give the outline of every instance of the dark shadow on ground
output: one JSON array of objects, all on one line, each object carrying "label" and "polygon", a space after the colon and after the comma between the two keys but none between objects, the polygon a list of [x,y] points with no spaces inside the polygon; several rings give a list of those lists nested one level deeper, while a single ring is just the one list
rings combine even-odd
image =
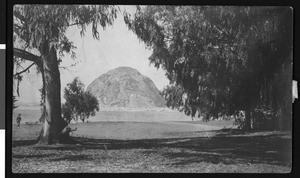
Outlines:
[{"label": "dark shadow on ground", "polygon": [[85,155],[67,155],[65,156],[60,158],[56,158],[49,160],[52,161],[76,161],[83,160],[87,161],[88,160],[92,160],[92,158],[90,158]]},{"label": "dark shadow on ground", "polygon": [[[253,164],[262,163],[286,166],[291,164],[292,139],[289,134],[276,132],[248,133],[242,133],[236,130],[223,130],[221,131],[214,131],[215,135],[204,137],[169,138],[163,139],[153,139],[131,140],[100,139],[80,138],[74,138],[79,144],[68,144],[52,146],[36,146],[35,149],[42,150],[51,150],[64,151],[64,150],[80,152],[82,150],[111,150],[134,149],[144,149],[143,154],[149,154],[154,153],[159,154],[171,160],[173,165],[176,166],[186,165],[199,162],[208,162],[213,164],[217,164],[221,163],[226,164],[235,164],[242,163]],[[86,159],[86,156],[76,156],[69,159],[75,160]],[[22,143],[26,145],[34,142],[22,142]],[[16,145],[21,145],[21,142],[12,143]],[[70,158],[59,158],[59,160],[65,160]],[[13,155],[14,158],[17,155]]]},{"label": "dark shadow on ground", "polygon": [[12,141],[12,147],[23,146],[28,146],[33,145],[37,143],[37,140],[19,140],[15,141]]},{"label": "dark shadow on ground", "polygon": [[54,156],[56,154],[47,154],[33,155],[22,155],[16,154],[12,156],[15,158],[20,158],[18,159],[29,158],[42,158]]}]

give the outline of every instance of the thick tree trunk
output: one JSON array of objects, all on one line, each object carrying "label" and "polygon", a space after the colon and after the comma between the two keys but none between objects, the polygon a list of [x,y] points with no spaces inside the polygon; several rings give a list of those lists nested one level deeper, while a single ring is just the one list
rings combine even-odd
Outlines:
[{"label": "thick tree trunk", "polygon": [[49,144],[54,143],[58,141],[62,130],[68,124],[61,118],[61,100],[60,91],[61,87],[60,82],[60,76],[57,58],[56,51],[53,46],[50,51],[48,50],[43,50],[44,54],[42,53],[43,72],[45,92],[45,106],[47,115],[44,122],[44,126],[41,132],[39,139],[39,143],[45,144]]},{"label": "thick tree trunk", "polygon": [[279,87],[278,85],[279,90],[279,94],[281,98],[279,101],[278,120],[278,128],[280,131],[291,130],[292,128],[292,65],[289,61],[283,65],[281,70],[279,74]]},{"label": "thick tree trunk", "polygon": [[252,123],[251,119],[252,120],[251,112],[248,108],[246,111],[245,109],[245,125],[244,129],[247,130],[251,130],[252,128],[251,123]]},{"label": "thick tree trunk", "polygon": [[[279,111],[278,125],[278,129],[281,131],[291,130],[292,128],[292,124],[291,119],[292,121],[292,115],[291,106],[286,106],[289,104],[286,104],[286,105],[282,107]],[[291,105],[290,103],[289,105]]]}]

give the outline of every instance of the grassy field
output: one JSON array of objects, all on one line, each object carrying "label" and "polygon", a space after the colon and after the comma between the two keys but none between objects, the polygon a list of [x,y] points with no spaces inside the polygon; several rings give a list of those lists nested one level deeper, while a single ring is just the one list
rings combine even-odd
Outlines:
[{"label": "grassy field", "polygon": [[[76,137],[90,138],[99,139],[112,139],[129,140],[145,139],[166,138],[170,138],[177,137],[178,133],[182,135],[186,134],[189,136],[197,136],[198,132],[214,130],[220,129],[220,127],[211,126],[207,125],[195,124],[184,123],[170,122],[91,122],[89,123],[84,123],[70,124],[71,128],[77,127],[77,131],[71,133],[71,136]],[[30,125],[22,124],[21,127],[13,126],[13,140],[26,140],[37,139],[40,129],[41,131],[42,125],[40,124],[34,125]]]},{"label": "grassy field", "polygon": [[[130,109],[127,111],[121,111],[117,110],[113,111],[105,110],[100,110],[102,111],[96,113],[96,115],[91,117],[87,119],[88,122],[111,121],[121,121],[142,122],[156,122],[173,121],[188,122],[192,121],[191,117],[187,116],[182,113],[174,111],[168,109],[167,111],[163,110],[138,110],[136,111],[132,109],[130,111]],[[13,113],[13,123],[16,123],[15,119],[20,112],[22,115],[22,119],[21,123],[38,121],[41,114],[40,108],[39,106],[33,107],[29,107],[21,106],[17,108],[16,108]]]},{"label": "grassy field", "polygon": [[[79,123],[73,123],[70,127],[78,127],[77,131],[71,134],[77,144],[57,144],[46,146],[36,144],[36,139],[41,128],[42,124],[32,125],[21,124],[20,128],[13,124],[12,161],[12,172],[17,173],[74,172],[84,172],[88,173],[109,172],[187,172],[214,173],[224,172],[253,173],[287,173],[291,171],[291,155],[292,143],[291,132],[252,132],[244,133],[234,129],[229,129],[232,125],[232,121],[216,121],[210,122],[192,121],[185,118],[178,118],[171,120],[175,113],[161,112],[160,114],[155,111],[152,112],[153,117],[151,119],[151,110],[139,116],[135,113],[121,114],[117,112],[115,116],[111,111],[102,114],[99,122]],[[27,116],[39,115],[28,111]],[[100,119],[98,113],[94,119]],[[107,115],[107,119],[102,118]],[[164,117],[159,120],[159,116]]]}]

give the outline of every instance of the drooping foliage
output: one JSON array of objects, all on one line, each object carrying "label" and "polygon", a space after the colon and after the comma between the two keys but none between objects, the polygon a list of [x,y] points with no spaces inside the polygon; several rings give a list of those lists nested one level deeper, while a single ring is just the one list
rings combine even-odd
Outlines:
[{"label": "drooping foliage", "polygon": [[[289,88],[282,87],[284,91],[279,91],[274,82],[275,78],[282,74],[283,66],[291,66],[292,44],[292,10],[287,7],[258,7],[204,6],[147,6],[142,8],[138,7],[134,16],[125,16],[125,21],[129,29],[133,31],[148,47],[153,49],[152,55],[149,57],[150,63],[165,70],[171,85],[181,88],[184,95],[174,88],[167,87],[164,92],[167,100],[176,108],[181,108],[188,115],[194,117],[197,113],[206,120],[224,115],[236,115],[240,110],[244,110],[248,119],[256,109],[266,105],[274,110],[279,107],[286,108],[289,101]],[[177,94],[185,97],[176,96],[179,102],[172,102]],[[281,82],[291,83],[291,77]],[[292,73],[287,69],[284,73]],[[288,102],[284,102],[286,97]]]},{"label": "drooping foliage", "polygon": [[16,104],[17,100],[15,95],[14,97],[13,95],[13,100],[12,98],[13,104],[13,109],[15,109],[19,106],[17,105]]},{"label": "drooping foliage", "polygon": [[[77,26],[80,30],[81,37],[85,35],[87,26],[92,25],[92,34],[95,39],[100,39],[100,35],[98,31],[98,26],[100,26],[104,29],[108,26],[113,24],[114,20],[117,16],[118,11],[117,7],[106,5],[32,5],[15,5],[13,10],[14,22],[13,31],[14,29],[14,61],[17,66],[19,66],[26,60],[32,61],[37,64],[39,64],[39,57],[46,48],[49,50],[53,47],[58,51],[59,57],[59,62],[65,53],[70,54],[75,58],[75,52],[73,51],[76,47],[74,46],[72,41],[68,39],[65,33],[68,28],[72,26]],[[42,45],[47,44],[46,47]]]},{"label": "drooping foliage", "polygon": [[[61,117],[60,79],[60,75],[58,67],[65,54],[69,54],[73,57],[75,57],[74,49],[76,48],[71,40],[68,39],[65,33],[69,27],[74,26],[79,28],[81,36],[84,36],[88,25],[92,25],[92,34],[95,39],[100,39],[100,35],[98,31],[98,27],[104,28],[109,25],[113,24],[119,10],[115,6],[105,5],[31,5],[15,5],[13,11],[13,17],[14,63],[17,69],[14,74],[14,79],[18,80],[17,93],[19,96],[19,83],[22,79],[22,75],[29,70],[32,66],[36,66],[38,70],[42,75],[43,83],[43,89],[41,89],[44,104],[41,104],[42,108],[46,110],[43,114],[45,113],[44,126],[39,138],[40,142],[48,144],[55,140],[59,140],[60,133],[65,126],[65,123]],[[22,71],[18,71],[18,68],[22,67],[25,61],[31,61],[32,63]]]},{"label": "drooping foliage", "polygon": [[166,103],[167,107],[169,107],[173,109],[177,109],[181,111],[182,110],[181,106],[183,105],[183,94],[184,94],[183,90],[180,86],[176,86],[171,85],[167,86],[166,86],[161,93],[162,93],[162,96],[166,99]]},{"label": "drooping foliage", "polygon": [[78,77],[76,77],[71,83],[67,84],[67,86],[64,91],[64,97],[66,100],[65,104],[63,104],[62,111],[64,117],[69,124],[71,120],[77,121],[80,120],[83,122],[91,116],[95,116],[97,110],[98,112],[99,110],[99,104],[97,98],[90,93],[84,91],[84,84],[80,81]]},{"label": "drooping foliage", "polygon": [[29,48],[35,48],[40,49],[41,45],[44,41],[52,42],[51,45],[57,45],[61,51],[69,52],[75,46],[72,46],[72,42],[68,40],[65,34],[68,27],[75,25],[81,29],[80,34],[83,35],[85,34],[87,25],[91,24],[92,28],[93,36],[97,39],[99,39],[98,25],[100,25],[104,28],[108,25],[112,25],[113,21],[117,16],[117,8],[111,6],[105,5],[101,6],[97,5],[15,5],[14,10],[15,23],[14,24],[14,30],[17,36],[26,42],[29,42]]}]

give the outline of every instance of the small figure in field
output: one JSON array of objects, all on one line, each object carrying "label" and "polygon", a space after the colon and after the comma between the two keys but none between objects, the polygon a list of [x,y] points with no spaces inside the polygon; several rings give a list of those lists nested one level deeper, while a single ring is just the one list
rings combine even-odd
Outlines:
[{"label": "small figure in field", "polygon": [[21,118],[21,114],[18,114],[18,117],[16,119],[18,128],[19,127],[20,127]]}]

